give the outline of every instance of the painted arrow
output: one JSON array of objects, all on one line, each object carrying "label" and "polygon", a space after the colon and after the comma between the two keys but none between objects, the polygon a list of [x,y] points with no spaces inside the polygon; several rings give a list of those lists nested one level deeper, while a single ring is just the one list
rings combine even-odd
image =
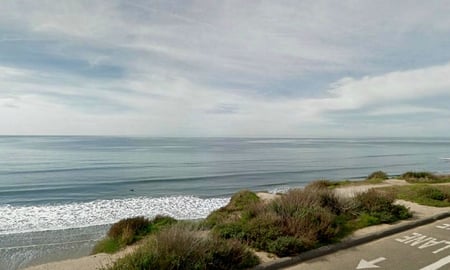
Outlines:
[{"label": "painted arrow", "polygon": [[356,269],[363,269],[376,268],[380,268],[376,264],[382,261],[386,260],[387,259],[383,257],[379,257],[379,258],[369,261],[367,261],[363,259],[361,259]]}]

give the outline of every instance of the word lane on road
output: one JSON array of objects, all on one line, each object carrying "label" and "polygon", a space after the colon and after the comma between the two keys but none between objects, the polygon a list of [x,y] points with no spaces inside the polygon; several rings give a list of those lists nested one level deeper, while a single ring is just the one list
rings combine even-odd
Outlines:
[{"label": "word lane on road", "polygon": [[450,270],[450,217],[439,221],[400,233],[365,244],[336,252],[336,253],[314,259],[285,269],[294,270],[355,269],[422,270]]}]

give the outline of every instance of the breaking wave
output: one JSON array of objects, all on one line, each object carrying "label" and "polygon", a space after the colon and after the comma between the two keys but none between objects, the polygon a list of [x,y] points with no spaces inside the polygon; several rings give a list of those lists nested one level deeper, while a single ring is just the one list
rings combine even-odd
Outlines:
[{"label": "breaking wave", "polygon": [[171,197],[150,198],[146,197],[106,200],[98,200],[89,202],[77,203],[57,204],[33,206],[22,206],[0,205],[0,234],[8,234],[52,230],[56,230],[110,224],[124,218],[136,216],[145,216],[151,218],[157,215],[167,215],[179,219],[197,219],[206,217],[210,212],[227,204],[230,198],[210,198],[204,199],[192,196],[169,196]]}]

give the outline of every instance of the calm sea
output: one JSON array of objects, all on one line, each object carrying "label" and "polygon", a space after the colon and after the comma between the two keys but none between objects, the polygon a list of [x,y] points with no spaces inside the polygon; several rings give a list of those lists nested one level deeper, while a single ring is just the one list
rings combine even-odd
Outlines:
[{"label": "calm sea", "polygon": [[319,139],[313,138],[291,139],[213,138],[175,138],[46,136],[40,137],[27,137],[5,136],[0,138],[0,269],[15,269],[42,262],[86,255],[98,239],[102,237],[110,224],[122,218],[139,215],[151,217],[160,214],[170,215],[179,219],[192,219],[205,217],[209,212],[227,203],[231,194],[242,189],[275,192],[302,186],[315,179],[361,179],[379,168],[394,176],[410,170],[417,171],[425,170],[440,173],[450,173],[450,138],[375,138],[353,139]]}]

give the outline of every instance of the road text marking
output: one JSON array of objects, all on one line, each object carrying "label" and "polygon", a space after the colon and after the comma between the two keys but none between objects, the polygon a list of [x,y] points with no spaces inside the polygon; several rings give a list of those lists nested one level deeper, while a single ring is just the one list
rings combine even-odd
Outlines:
[{"label": "road text marking", "polygon": [[435,254],[441,252],[450,248],[450,241],[444,240],[437,240],[436,238],[430,237],[427,236],[419,233],[412,233],[411,235],[407,235],[400,238],[395,239],[395,241],[409,245],[413,247],[417,246],[418,249],[423,249],[440,245],[440,248],[433,251],[432,253]]},{"label": "road text marking", "polygon": [[444,224],[436,226],[437,228],[446,230],[450,230],[450,224]]}]

